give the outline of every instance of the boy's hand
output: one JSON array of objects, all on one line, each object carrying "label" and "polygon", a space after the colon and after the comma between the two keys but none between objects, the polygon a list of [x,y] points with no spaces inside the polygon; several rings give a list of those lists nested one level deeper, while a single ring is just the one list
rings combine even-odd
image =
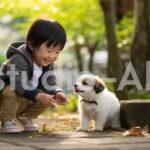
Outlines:
[{"label": "boy's hand", "polygon": [[53,97],[54,96],[44,93],[39,93],[38,95],[37,93],[36,100],[38,101],[44,105],[46,107],[56,107],[57,105],[56,106],[56,102]]},{"label": "boy's hand", "polygon": [[61,105],[65,105],[68,101],[69,100],[67,96],[62,92],[57,92],[54,97],[55,97],[56,102]]}]

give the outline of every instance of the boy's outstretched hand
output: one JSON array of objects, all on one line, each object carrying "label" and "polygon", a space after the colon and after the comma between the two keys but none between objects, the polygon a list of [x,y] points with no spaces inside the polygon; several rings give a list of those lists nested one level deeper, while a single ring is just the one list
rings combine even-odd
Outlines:
[{"label": "boy's outstretched hand", "polygon": [[44,105],[46,107],[51,107],[55,108],[56,106],[56,102],[53,97],[54,96],[44,93],[39,93],[38,95],[37,93],[36,100],[38,101]]},{"label": "boy's outstretched hand", "polygon": [[62,92],[57,92],[54,97],[55,97],[56,102],[61,105],[65,105],[68,101],[69,100],[67,96]]}]

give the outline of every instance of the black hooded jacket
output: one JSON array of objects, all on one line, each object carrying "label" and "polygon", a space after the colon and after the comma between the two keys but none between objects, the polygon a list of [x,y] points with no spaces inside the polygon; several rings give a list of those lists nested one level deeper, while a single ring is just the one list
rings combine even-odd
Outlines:
[{"label": "black hooded jacket", "polygon": [[[27,49],[26,47],[26,43],[22,42],[17,42],[19,43],[12,43],[9,47],[7,51],[6,56],[7,60],[3,63],[0,69],[0,79],[4,81],[5,85],[9,85],[13,86],[13,89],[20,95],[30,100],[35,101],[35,99],[36,95],[40,92],[45,92],[49,94],[54,95],[59,91],[63,92],[63,90],[57,86],[56,79],[54,72],[54,64],[51,64],[45,67],[43,67],[43,71],[42,74],[39,79],[39,83],[37,88],[25,88],[23,85],[23,81],[25,81],[27,86],[32,87],[31,78],[32,80],[33,72],[33,61],[30,53]],[[23,73],[25,71],[27,78],[24,78]],[[15,75],[15,79],[14,77]]]}]

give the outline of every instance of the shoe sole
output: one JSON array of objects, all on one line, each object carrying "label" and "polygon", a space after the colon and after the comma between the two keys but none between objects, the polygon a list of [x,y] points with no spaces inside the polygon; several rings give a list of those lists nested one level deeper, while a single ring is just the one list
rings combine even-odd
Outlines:
[{"label": "shoe sole", "polygon": [[8,129],[10,130],[6,129],[8,130],[4,129],[0,129],[0,133],[20,133],[22,131],[19,129]]}]

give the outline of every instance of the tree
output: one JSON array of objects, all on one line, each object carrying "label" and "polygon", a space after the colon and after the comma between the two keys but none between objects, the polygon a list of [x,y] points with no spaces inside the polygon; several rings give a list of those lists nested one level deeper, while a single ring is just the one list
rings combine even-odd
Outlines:
[{"label": "tree", "polygon": [[135,19],[135,28],[133,36],[132,44],[131,49],[131,60],[133,64],[135,70],[144,89],[146,82],[146,61],[149,61],[150,59],[150,1],[146,0],[137,0],[135,1],[134,1]]},{"label": "tree", "polygon": [[67,0],[53,0],[49,1],[45,0],[41,1],[42,0],[31,0],[27,2],[24,0],[10,0],[4,1],[6,0],[1,0],[2,6],[1,4],[1,9],[0,16],[1,16],[8,13],[13,19],[16,18],[21,17],[25,18],[23,22],[16,22],[17,28],[18,28],[22,29],[24,33],[28,30],[27,29],[34,19],[39,18],[39,17],[52,18],[59,21],[65,28],[67,32],[68,39],[73,41],[73,45],[71,45],[71,49],[74,49],[75,54],[78,65],[79,71],[83,71],[83,65],[82,67],[84,57],[86,57],[81,54],[83,48],[86,48],[89,55],[90,56],[88,64],[88,69],[93,72],[93,56],[97,46],[103,43],[104,38],[104,26],[102,21],[102,17],[101,10],[98,14],[99,8],[98,1],[96,0],[87,0],[85,5],[85,0],[77,0],[73,1]]},{"label": "tree", "polygon": [[125,88],[123,91],[118,91],[117,89],[120,82],[122,78],[123,72],[121,62],[120,56],[119,52],[117,48],[117,38],[115,32],[115,13],[114,0],[99,0],[99,2],[102,8],[104,15],[104,16],[106,31],[108,55],[108,76],[111,77],[116,78],[116,83],[114,83],[115,91],[119,99],[127,99],[127,95],[126,90]]},{"label": "tree", "polygon": [[[69,34],[69,38],[71,38],[74,42],[74,50],[76,54],[78,62],[79,70],[80,71],[84,70],[83,69],[83,65],[82,67],[84,57],[82,54],[82,49],[85,48],[87,49],[87,53],[89,54],[88,70],[92,72],[93,70],[93,56],[96,49],[104,40],[104,28],[102,20],[102,13],[97,13],[98,10],[99,12],[99,6],[97,0],[90,0],[86,1],[86,6],[84,0],[77,1],[63,0],[65,1],[60,1],[56,4],[58,9],[59,7],[60,9],[59,18],[64,24]],[[62,12],[66,12],[65,16]]]}]

